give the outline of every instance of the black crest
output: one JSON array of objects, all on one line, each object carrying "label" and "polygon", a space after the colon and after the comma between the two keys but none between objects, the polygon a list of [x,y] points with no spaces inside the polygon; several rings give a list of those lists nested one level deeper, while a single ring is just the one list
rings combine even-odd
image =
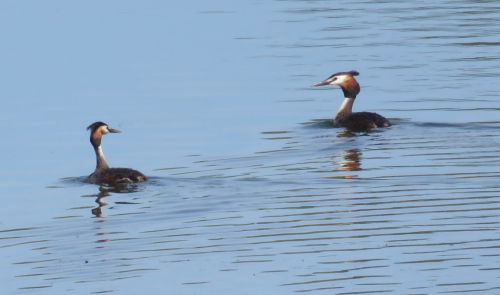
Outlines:
[{"label": "black crest", "polygon": [[339,72],[334,74],[330,76],[330,78],[335,76],[348,75],[352,76],[356,76],[360,75],[359,72],[358,72],[354,70],[347,72]]},{"label": "black crest", "polygon": [[108,126],[107,124],[100,121],[93,123],[87,127],[87,130],[91,130],[91,132],[93,132],[99,128],[103,126]]}]

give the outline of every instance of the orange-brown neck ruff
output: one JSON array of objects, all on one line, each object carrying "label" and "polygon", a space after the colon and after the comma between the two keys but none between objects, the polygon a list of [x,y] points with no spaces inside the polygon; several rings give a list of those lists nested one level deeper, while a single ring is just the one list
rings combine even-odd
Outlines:
[{"label": "orange-brown neck ruff", "polygon": [[347,75],[344,80],[344,81],[340,86],[344,94],[345,99],[346,98],[351,98],[355,99],[358,94],[359,94],[360,90],[360,86],[356,79],[353,76]]}]

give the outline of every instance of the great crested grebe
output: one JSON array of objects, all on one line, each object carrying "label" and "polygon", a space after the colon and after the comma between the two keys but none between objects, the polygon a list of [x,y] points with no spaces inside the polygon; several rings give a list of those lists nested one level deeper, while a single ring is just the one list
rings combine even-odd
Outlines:
[{"label": "great crested grebe", "polygon": [[368,112],[352,112],[353,103],[360,90],[360,86],[354,77],[360,74],[355,70],[348,72],[339,72],[332,75],[325,80],[316,84],[312,85],[312,87],[326,85],[336,85],[340,86],[344,94],[344,100],[334,119],[334,123],[335,127],[342,127],[353,130],[364,130],[379,127],[388,127],[392,125],[386,118],[376,113]]},{"label": "great crested grebe", "polygon": [[108,133],[120,133],[121,131],[111,128],[106,124],[102,122],[96,122],[87,127],[87,130],[91,129],[90,141],[95,150],[97,163],[95,171],[88,177],[88,182],[95,184],[100,184],[104,183],[108,184],[127,183],[147,181],[147,178],[142,173],[136,170],[128,168],[109,168],[102,151],[101,146],[101,142],[102,136]]}]

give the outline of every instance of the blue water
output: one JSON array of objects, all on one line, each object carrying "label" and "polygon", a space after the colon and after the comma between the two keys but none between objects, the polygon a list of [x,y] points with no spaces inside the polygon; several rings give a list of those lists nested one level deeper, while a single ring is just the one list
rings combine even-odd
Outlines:
[{"label": "blue water", "polygon": [[[122,294],[286,294],[295,293],[334,294],[437,294],[441,293],[498,294],[499,192],[499,119],[499,4],[487,1],[409,2],[360,1],[246,1],[226,2],[213,0],[171,3],[130,1],[82,2],[52,1],[0,2],[2,45],[0,49],[3,107],[0,112],[4,135],[1,145],[0,186],[3,192],[0,226],[0,251],[3,263],[0,273],[1,294],[91,294],[107,292]],[[342,92],[335,87],[309,88],[337,71],[359,70],[361,91],[353,108],[358,111],[375,111],[389,118],[394,126],[369,133],[346,133],[330,124],[342,100]],[[103,149],[110,166],[136,168],[151,178],[148,182],[119,188],[100,187],[84,181],[96,165],[86,126],[100,120],[123,132],[103,137]]]}]

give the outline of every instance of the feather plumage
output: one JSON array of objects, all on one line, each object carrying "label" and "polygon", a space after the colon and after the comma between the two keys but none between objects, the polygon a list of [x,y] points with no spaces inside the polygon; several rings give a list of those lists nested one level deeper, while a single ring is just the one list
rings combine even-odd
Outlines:
[{"label": "feather plumage", "polygon": [[87,127],[87,130],[91,129],[90,141],[96,153],[96,170],[88,177],[88,181],[93,184],[101,184],[106,183],[106,184],[129,183],[146,181],[147,177],[139,171],[128,168],[109,168],[109,167],[102,151],[101,144],[102,136],[108,133],[120,133],[120,131],[109,127],[108,125],[102,122],[96,122]]}]

